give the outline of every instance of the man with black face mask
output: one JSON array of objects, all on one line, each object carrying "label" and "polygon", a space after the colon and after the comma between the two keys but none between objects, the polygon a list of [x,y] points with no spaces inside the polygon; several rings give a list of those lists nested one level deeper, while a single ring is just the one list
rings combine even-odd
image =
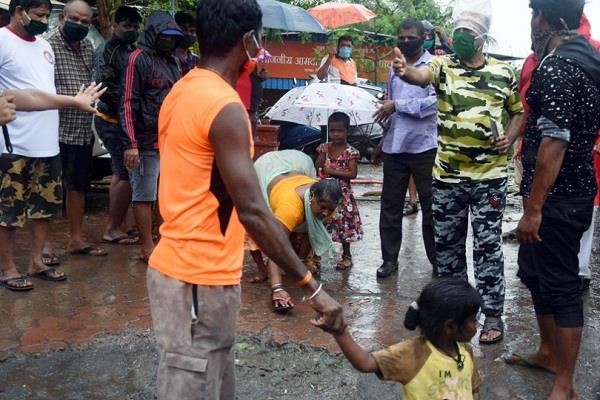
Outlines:
[{"label": "man with black face mask", "polygon": [[141,16],[134,7],[122,6],[117,9],[114,19],[112,38],[102,44],[96,52],[94,80],[106,84],[107,90],[98,103],[98,112],[94,119],[94,124],[99,137],[110,155],[113,175],[109,191],[110,199],[108,221],[102,237],[102,241],[117,244],[130,245],[138,242],[137,238],[126,233],[128,229],[124,225],[129,207],[131,203],[131,186],[129,180],[129,174],[124,164],[123,155],[128,145],[127,137],[119,122],[119,108],[123,93],[121,89],[121,77],[125,75],[125,71],[130,53],[134,50],[137,39],[141,21]]},{"label": "man with black face mask", "polygon": [[[103,257],[107,253],[104,249],[93,246],[84,239],[82,229],[85,205],[85,194],[91,178],[93,144],[94,140],[92,129],[92,115],[78,110],[60,110],[59,136],[63,176],[63,183],[66,189],[66,206],[70,229],[70,239],[66,249],[69,253]],[[59,18],[60,25],[48,34],[47,39],[55,52],[55,81],[58,94],[75,95],[81,86],[91,82],[93,65],[93,47],[90,41],[86,39],[93,15],[91,7],[84,0],[73,0],[68,2]]]},{"label": "man with black face mask", "polygon": [[132,191],[133,210],[142,246],[141,259],[146,263],[155,246],[152,237],[152,210],[157,194],[159,162],[158,147],[158,115],[163,101],[172,87],[181,77],[181,70],[173,53],[185,35],[168,12],[156,11],[148,15],[143,35],[138,44],[138,48],[130,54],[126,70],[122,82],[123,95],[120,110],[120,123],[127,135],[127,149],[124,153],[124,164],[128,170]]},{"label": "man with black face mask", "polygon": [[184,33],[184,37],[181,41],[175,53],[180,63],[182,70],[182,76],[186,75],[189,71],[197,65],[198,60],[198,56],[191,51],[190,47],[196,43],[196,22],[193,16],[184,12],[179,12],[175,14],[175,20],[177,24]]},{"label": "man with black face mask", "polygon": [[[432,172],[437,146],[437,100],[435,91],[431,85],[421,87],[404,82],[395,72],[392,65],[388,87],[389,99],[385,101],[375,115],[377,121],[383,123],[386,127],[376,159],[383,153],[384,167],[384,179],[380,220],[380,231],[383,263],[377,271],[377,276],[381,278],[388,277],[398,269],[398,259],[402,238],[402,225],[404,204],[409,178],[413,175],[419,196],[422,212],[422,228],[426,253],[431,264],[435,266],[435,250],[432,208]],[[404,21],[399,25],[397,46],[405,55],[408,63],[417,67],[425,65],[433,56],[423,49],[425,33],[421,22],[412,18]]]}]

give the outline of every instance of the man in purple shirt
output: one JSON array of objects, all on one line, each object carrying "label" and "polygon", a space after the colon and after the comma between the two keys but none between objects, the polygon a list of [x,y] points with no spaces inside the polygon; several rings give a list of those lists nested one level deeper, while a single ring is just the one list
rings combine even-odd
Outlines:
[{"label": "man in purple shirt", "polygon": [[[432,212],[432,172],[437,150],[437,102],[435,90],[431,85],[424,88],[408,84],[395,74],[395,69],[392,65],[388,87],[389,100],[385,101],[375,115],[377,121],[383,123],[385,128],[379,151],[383,153],[384,168],[384,178],[380,218],[380,233],[383,263],[377,271],[377,276],[381,278],[388,277],[398,269],[398,259],[402,238],[402,223],[405,198],[409,180],[412,174],[416,185],[422,212],[422,229],[426,254],[435,271],[435,254],[434,231]],[[399,27],[397,45],[406,57],[408,63],[417,67],[426,64],[432,57],[423,47],[425,34],[422,22],[411,18],[402,22]]]}]

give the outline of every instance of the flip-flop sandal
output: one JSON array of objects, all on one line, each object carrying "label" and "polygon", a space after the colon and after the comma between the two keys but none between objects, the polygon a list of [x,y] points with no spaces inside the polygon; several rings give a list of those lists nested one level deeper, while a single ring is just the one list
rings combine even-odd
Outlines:
[{"label": "flip-flop sandal", "polygon": [[[291,300],[291,296],[287,295],[289,296],[287,298],[279,297],[275,297],[277,293],[273,293],[272,295],[272,299],[273,311],[280,314],[287,314],[294,307],[291,303],[290,305]],[[282,302],[285,302],[289,304],[282,304]]]},{"label": "flip-flop sandal", "polygon": [[137,237],[139,236],[139,232],[137,228],[132,228],[124,232],[129,236],[133,237]]},{"label": "flip-flop sandal", "polygon": [[[33,278],[37,278],[43,280],[57,282],[66,280],[67,278],[66,274],[63,273],[58,271],[54,268],[50,267],[42,271],[35,273],[31,273],[30,272],[29,277]],[[56,276],[52,273],[56,273],[54,272],[61,274],[57,276]]]},{"label": "flip-flop sandal", "polygon": [[[502,357],[503,362],[508,365],[513,366],[519,366],[532,369],[538,369],[550,373],[554,374],[554,372],[532,361],[527,357],[525,353],[521,352],[506,352]],[[515,360],[515,356],[517,357]]]},{"label": "flip-flop sandal", "polygon": [[56,266],[60,264],[60,260],[58,256],[53,253],[43,253],[42,256],[42,262],[47,266]]},{"label": "flip-flop sandal", "polygon": [[[485,321],[481,330],[479,340],[480,344],[486,344],[484,345],[494,344],[499,342],[503,340],[504,336],[504,326],[503,322],[500,317],[486,317]],[[489,340],[483,340],[482,336],[491,332],[491,331],[495,331],[500,332],[500,335],[493,339]]]},{"label": "flip-flop sandal", "polygon": [[19,276],[8,278],[0,280],[0,286],[2,286],[9,290],[14,291],[28,291],[34,288],[30,281],[28,285],[20,286],[13,284],[19,281],[26,282],[28,278],[27,274]]},{"label": "flip-flop sandal", "polygon": [[87,246],[82,248],[74,250],[67,252],[71,255],[81,255],[86,256],[103,257],[108,255],[108,253],[103,249],[104,248],[91,246]]},{"label": "flip-flop sandal", "polygon": [[140,241],[138,237],[136,237],[128,235],[124,235],[109,239],[103,237],[101,240],[103,243],[121,245],[135,245],[140,244]]}]

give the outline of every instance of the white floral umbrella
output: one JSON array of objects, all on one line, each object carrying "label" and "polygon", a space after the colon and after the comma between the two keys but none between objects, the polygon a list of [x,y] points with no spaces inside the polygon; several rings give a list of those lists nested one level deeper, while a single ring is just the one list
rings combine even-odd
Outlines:
[{"label": "white floral umbrella", "polygon": [[328,116],[335,112],[343,112],[349,115],[352,125],[362,125],[374,122],[373,116],[379,105],[378,100],[370,93],[362,89],[352,86],[333,83],[315,83],[307,86],[294,88],[287,93],[267,112],[266,117],[272,120],[284,121],[317,127],[327,124]]}]

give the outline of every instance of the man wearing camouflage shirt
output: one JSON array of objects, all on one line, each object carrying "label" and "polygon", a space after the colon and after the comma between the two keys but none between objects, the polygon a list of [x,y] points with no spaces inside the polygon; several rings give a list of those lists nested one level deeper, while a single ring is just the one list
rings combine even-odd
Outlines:
[{"label": "man wearing camouflage shirt", "polygon": [[[438,274],[442,276],[453,276],[467,279],[466,246],[467,225],[470,211],[473,231],[473,253],[476,284],[484,300],[482,311],[487,316],[479,339],[481,343],[488,344],[503,340],[504,327],[501,318],[503,311],[505,287],[501,232],[507,185],[507,150],[518,136],[523,117],[523,110],[518,91],[518,79],[515,70],[509,65],[484,55],[482,50],[489,33],[490,17],[466,10],[455,18],[453,39],[456,55],[433,58],[426,66],[418,68],[407,66],[404,55],[396,48],[398,57],[394,62],[396,73],[409,83],[424,86],[431,83],[436,90],[438,101],[438,148],[433,174],[433,206]],[[504,130],[503,115],[508,115],[509,121]]]}]

